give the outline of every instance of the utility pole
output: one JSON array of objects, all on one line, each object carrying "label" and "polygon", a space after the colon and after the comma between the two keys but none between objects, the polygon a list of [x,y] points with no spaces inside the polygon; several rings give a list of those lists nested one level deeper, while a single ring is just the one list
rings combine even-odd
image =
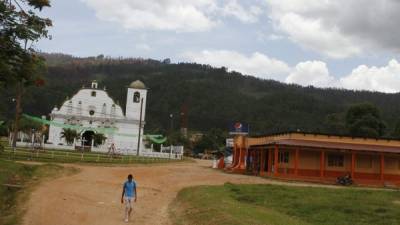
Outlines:
[{"label": "utility pole", "polygon": [[181,108],[181,114],[180,112],[181,120],[181,133],[185,138],[187,137],[188,123],[188,108],[186,103],[184,103]]},{"label": "utility pole", "polygon": [[141,133],[142,125],[142,119],[143,103],[143,98],[141,98],[140,114],[139,123],[138,139],[137,144],[137,156],[139,156],[140,148]]}]

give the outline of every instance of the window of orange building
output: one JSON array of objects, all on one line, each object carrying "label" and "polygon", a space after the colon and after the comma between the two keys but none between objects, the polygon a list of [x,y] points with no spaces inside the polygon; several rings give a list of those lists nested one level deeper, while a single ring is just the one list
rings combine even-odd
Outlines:
[{"label": "window of orange building", "polygon": [[278,159],[279,163],[289,163],[289,152],[287,151],[281,151],[280,153],[279,151]]},{"label": "window of orange building", "polygon": [[364,169],[368,169],[372,168],[372,162],[373,160],[371,155],[357,155],[356,160],[357,160],[356,163],[357,168]]},{"label": "window of orange building", "polygon": [[331,167],[343,167],[344,165],[344,155],[336,154],[329,154],[328,157],[328,166]]}]

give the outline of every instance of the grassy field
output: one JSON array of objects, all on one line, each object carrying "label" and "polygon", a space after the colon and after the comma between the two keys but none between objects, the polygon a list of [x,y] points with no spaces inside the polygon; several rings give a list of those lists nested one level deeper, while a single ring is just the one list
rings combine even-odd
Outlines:
[{"label": "grassy field", "polygon": [[[77,172],[75,169],[69,168],[64,168],[61,166],[49,164],[39,165],[26,165],[0,159],[0,224],[5,225],[14,225],[20,223],[21,216],[24,212],[23,205],[18,206],[19,202],[26,200],[34,187],[43,179],[70,174]],[[12,187],[4,185],[13,185]]]},{"label": "grassy field", "polygon": [[226,184],[222,186],[201,186],[188,188],[181,191],[171,206],[171,212],[175,224],[185,224],[208,225],[216,224],[221,225],[300,225],[306,224],[323,225],[400,225],[400,191],[372,190],[364,190],[352,188],[336,189],[309,187],[295,187],[272,185],[242,185]]},{"label": "grassy field", "polygon": [[138,156],[132,155],[118,155],[111,157],[105,153],[85,152],[61,150],[48,149],[39,151],[37,150],[33,151],[27,148],[17,148],[15,152],[11,147],[8,146],[8,142],[6,137],[0,137],[0,145],[4,146],[4,150],[2,152],[0,148],[0,159],[28,161],[50,162],[61,163],[87,163],[110,164],[138,164],[159,163],[170,162],[191,161],[185,157],[183,160]]},{"label": "grassy field", "polygon": [[47,162],[70,163],[87,163],[120,164],[135,164],[139,163],[144,164],[151,163],[178,162],[183,160],[174,160],[159,158],[143,157],[139,156],[125,155],[119,155],[112,157],[104,153],[99,153],[85,152],[83,153],[76,151],[48,150],[32,151],[28,149],[19,148],[15,151],[8,147],[2,152],[0,152],[0,158],[11,160],[23,160],[34,161]]}]

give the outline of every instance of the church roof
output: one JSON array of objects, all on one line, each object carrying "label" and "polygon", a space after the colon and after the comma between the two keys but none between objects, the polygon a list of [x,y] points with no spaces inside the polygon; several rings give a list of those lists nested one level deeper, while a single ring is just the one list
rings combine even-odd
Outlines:
[{"label": "church roof", "polygon": [[145,84],[141,81],[139,80],[137,80],[133,82],[129,85],[129,88],[140,89],[146,89],[146,88]]}]

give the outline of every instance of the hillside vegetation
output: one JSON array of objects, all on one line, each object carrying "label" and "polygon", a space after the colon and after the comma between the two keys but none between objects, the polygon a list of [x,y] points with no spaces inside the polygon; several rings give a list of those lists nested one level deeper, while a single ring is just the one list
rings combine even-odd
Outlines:
[{"label": "hillside vegetation", "polygon": [[[149,88],[146,119],[146,132],[163,132],[170,129],[171,123],[169,115],[174,114],[173,125],[176,130],[180,127],[180,111],[183,106],[187,106],[189,130],[198,131],[206,131],[212,128],[227,130],[229,122],[240,121],[249,123],[252,135],[298,130],[310,132],[317,132],[343,134],[347,133],[344,123],[345,112],[352,105],[357,103],[370,102],[379,108],[383,119],[386,125],[384,136],[389,137],[395,128],[400,110],[400,95],[374,92],[331,89],[323,89],[286,84],[270,80],[263,80],[250,76],[246,76],[236,72],[227,72],[226,68],[213,68],[207,65],[191,64],[171,64],[154,60],[136,59],[111,59],[101,56],[81,59],[59,54],[45,55],[49,66],[45,76],[46,84],[39,88],[35,87],[28,90],[23,101],[24,112],[37,116],[49,114],[54,106],[60,106],[66,99],[74,94],[84,85],[89,86],[92,80],[98,80],[102,89],[104,85],[110,96],[124,108],[126,99],[126,86],[136,79],[142,80]],[[13,115],[13,89],[2,89],[0,93],[0,120],[9,121]]]}]

